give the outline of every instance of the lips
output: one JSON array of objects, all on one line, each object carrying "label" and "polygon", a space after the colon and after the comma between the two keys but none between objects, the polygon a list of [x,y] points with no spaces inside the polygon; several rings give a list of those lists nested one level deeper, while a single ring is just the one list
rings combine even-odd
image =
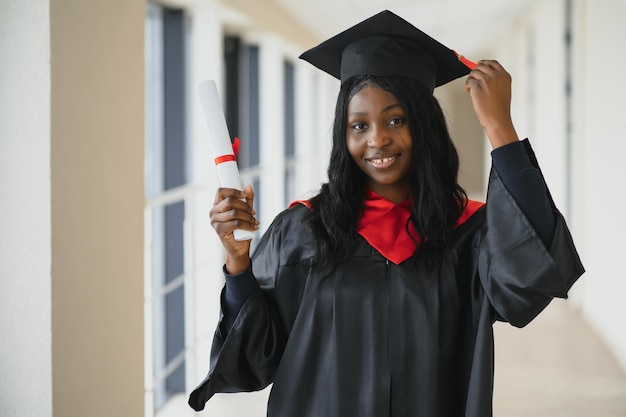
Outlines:
[{"label": "lips", "polygon": [[398,155],[389,155],[389,156],[369,158],[365,159],[368,164],[377,169],[385,169],[391,167],[398,158]]}]

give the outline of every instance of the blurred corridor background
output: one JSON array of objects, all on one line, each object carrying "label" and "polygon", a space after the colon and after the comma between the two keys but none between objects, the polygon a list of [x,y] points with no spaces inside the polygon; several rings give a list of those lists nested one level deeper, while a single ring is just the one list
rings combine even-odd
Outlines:
[{"label": "blurred corridor background", "polygon": [[[300,53],[344,29],[386,8],[392,11],[472,60],[498,59],[513,76],[513,116],[519,136],[530,138],[556,203],[566,217],[587,271],[571,292],[569,301],[558,301],[524,330],[496,324],[496,416],[626,417],[626,272],[623,261],[626,226],[620,219],[626,198],[623,193],[626,120],[626,84],[621,73],[626,66],[626,0],[394,0],[161,0],[0,0],[0,353],[0,417],[160,417],[196,415],[186,406],[186,394],[203,379],[208,369],[210,344],[219,313],[223,252],[207,218],[218,182],[196,91],[199,81],[216,79],[231,135],[242,138],[239,162],[244,182],[253,184],[263,231],[288,202],[313,195],[325,179],[332,119],[339,82],[297,58]],[[471,198],[483,200],[490,162],[487,144],[460,79],[436,90],[461,156],[461,181]],[[267,392],[216,396],[200,416],[264,416]]]}]

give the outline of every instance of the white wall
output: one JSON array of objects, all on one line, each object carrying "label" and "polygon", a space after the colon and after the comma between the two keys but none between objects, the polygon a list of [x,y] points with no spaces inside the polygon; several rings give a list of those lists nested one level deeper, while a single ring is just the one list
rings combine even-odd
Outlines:
[{"label": "white wall", "polygon": [[260,148],[260,170],[262,174],[261,189],[257,191],[260,203],[261,225],[261,231],[265,231],[277,213],[285,208],[283,196],[285,173],[284,145],[285,141],[284,128],[284,82],[283,53],[281,39],[273,33],[266,33],[255,36],[259,46],[259,58],[260,130],[259,134]]},{"label": "white wall", "polygon": [[567,216],[566,148],[565,135],[566,120],[565,75],[565,50],[564,46],[565,12],[564,1],[552,1],[548,2],[534,1],[524,15],[511,27],[506,35],[496,44],[495,55],[512,75],[513,87],[512,115],[520,138],[529,138],[557,206]]},{"label": "white wall", "polygon": [[[323,73],[305,61],[299,60],[296,64],[296,80],[297,84],[296,93],[297,100],[296,117],[296,160],[298,168],[296,172],[296,198],[301,199],[307,199],[317,194],[322,183],[327,182],[327,170],[332,144],[332,132],[335,104],[339,89],[339,81]],[[310,98],[305,100],[304,96]]]},{"label": "white wall", "polygon": [[[530,125],[529,130],[534,148],[556,204],[567,218],[568,214],[567,199],[567,153],[566,134],[565,53],[564,43],[565,33],[565,8],[564,1],[541,2],[537,1],[536,6],[529,17],[530,24],[528,28],[533,34],[526,47],[532,49],[533,58],[531,82],[528,86],[531,90],[526,90],[526,94]],[[532,100],[528,98],[532,93]]]},{"label": "white wall", "polygon": [[626,235],[626,225],[621,220],[622,210],[626,203],[626,196],[619,188],[624,179],[623,162],[626,146],[624,133],[626,129],[626,85],[621,82],[622,68],[626,67],[626,55],[620,53],[626,34],[626,2],[619,0],[573,0],[573,33],[572,43],[573,63],[569,68],[572,78],[572,133],[569,144],[567,136],[566,60],[565,33],[567,21],[565,0],[548,2],[530,1],[525,10],[504,34],[483,47],[485,57],[498,59],[513,76],[512,114],[519,135],[530,139],[557,206],[566,217],[587,272],[571,290],[569,306],[580,310],[626,370],[626,333],[623,322],[626,312],[626,304],[622,300],[626,287],[626,272],[621,261],[625,245],[620,237]]},{"label": "white wall", "polygon": [[[445,115],[449,131],[459,155],[459,182],[466,192],[469,198],[480,201],[485,201],[488,173],[490,166],[490,160],[484,156],[491,148],[473,109],[470,96],[464,91],[465,76],[435,89],[434,94],[441,106]],[[491,57],[492,56],[476,57],[479,59]]]},{"label": "white wall", "polygon": [[20,1],[0,0],[0,253],[0,398],[0,416],[29,416],[52,417],[51,301],[50,148],[50,82],[49,63],[50,57],[49,8],[47,0],[26,0]]},{"label": "white wall", "polygon": [[[623,320],[626,315],[626,305],[622,299],[626,289],[626,272],[621,261],[624,244],[621,238],[626,232],[626,225],[621,221],[622,209],[626,203],[626,196],[619,188],[624,178],[623,157],[626,152],[624,133],[626,129],[626,86],[621,81],[621,69],[626,66],[626,56],[619,52],[626,37],[626,2],[619,0],[605,0],[598,2],[587,0],[573,0],[573,64],[570,68],[573,77],[572,116],[572,137],[569,146],[566,140],[567,103],[565,93],[566,67],[565,34],[566,14],[565,1],[544,2],[533,1],[523,16],[495,46],[496,55],[513,75],[513,116],[520,136],[530,138],[555,201],[568,220],[575,242],[587,271],[571,291],[571,307],[579,308],[626,370],[626,336]],[[571,168],[566,165],[569,152]],[[571,192],[568,197],[568,180]]]},{"label": "white wall", "polygon": [[575,198],[573,230],[581,237],[577,240],[587,272],[583,279],[580,296],[584,313],[626,370],[626,334],[624,323],[626,316],[626,304],[623,299],[626,292],[626,269],[623,262],[625,245],[623,238],[626,234],[626,223],[622,220],[626,197],[622,189],[624,178],[624,156],[626,152],[626,85],[623,81],[622,69],[626,67],[626,55],[621,53],[626,35],[626,2],[621,0],[587,1],[578,0],[576,23],[579,29],[576,41],[575,84],[576,103],[575,112],[575,140],[580,150],[575,154],[577,183],[574,189]]}]

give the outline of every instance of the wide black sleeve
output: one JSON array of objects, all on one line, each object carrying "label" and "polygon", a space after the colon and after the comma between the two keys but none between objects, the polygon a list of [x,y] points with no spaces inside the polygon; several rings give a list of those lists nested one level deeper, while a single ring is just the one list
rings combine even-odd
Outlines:
[{"label": "wide black sleeve", "polygon": [[[287,339],[290,325],[297,310],[307,268],[307,262],[299,262],[303,254],[300,246],[295,242],[294,229],[301,226],[299,219],[293,219],[293,214],[299,212],[292,209],[279,215],[262,238],[253,255],[251,268],[239,275],[230,278],[246,280],[251,285],[245,290],[250,292],[243,305],[234,318],[228,318],[226,324],[223,311],[215,333],[211,350],[209,371],[207,376],[197,388],[190,393],[189,404],[196,411],[204,409],[206,403],[216,392],[246,392],[264,389],[272,382],[281,359]],[[224,311],[224,289],[221,297],[222,307]],[[284,219],[290,216],[291,220]]]},{"label": "wide black sleeve", "polygon": [[[495,312],[495,318],[506,321],[517,327],[525,326],[541,312],[554,297],[566,298],[569,290],[576,280],[583,274],[584,270],[571,235],[564,219],[547,193],[555,220],[550,246],[545,246],[521,208],[502,182],[497,171],[492,169],[490,177],[486,208],[486,222],[481,240],[478,261],[478,271],[482,286]],[[527,146],[531,159],[537,168],[536,160],[528,143]]]},{"label": "wide black sleeve", "polygon": [[233,275],[228,273],[224,264],[223,271],[225,279],[225,284],[220,301],[222,313],[222,317],[219,324],[220,330],[224,336],[228,333],[241,309],[254,290],[258,285],[252,272],[252,264],[246,270],[239,274]]},{"label": "wide black sleeve", "polygon": [[552,239],[556,218],[548,190],[527,138],[498,148],[492,151],[492,157],[493,167],[497,172],[504,185],[516,202],[545,245],[549,247]]}]

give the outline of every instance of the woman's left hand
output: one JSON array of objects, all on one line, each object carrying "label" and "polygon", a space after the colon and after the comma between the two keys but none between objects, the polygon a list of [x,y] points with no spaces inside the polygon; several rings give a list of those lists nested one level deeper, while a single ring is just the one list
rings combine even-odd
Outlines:
[{"label": "woman's left hand", "polygon": [[510,111],[511,99],[511,76],[496,60],[480,60],[475,69],[471,71],[465,83],[466,92],[470,94],[473,106],[480,123],[486,132],[494,149],[500,146],[519,140],[513,124]]}]

